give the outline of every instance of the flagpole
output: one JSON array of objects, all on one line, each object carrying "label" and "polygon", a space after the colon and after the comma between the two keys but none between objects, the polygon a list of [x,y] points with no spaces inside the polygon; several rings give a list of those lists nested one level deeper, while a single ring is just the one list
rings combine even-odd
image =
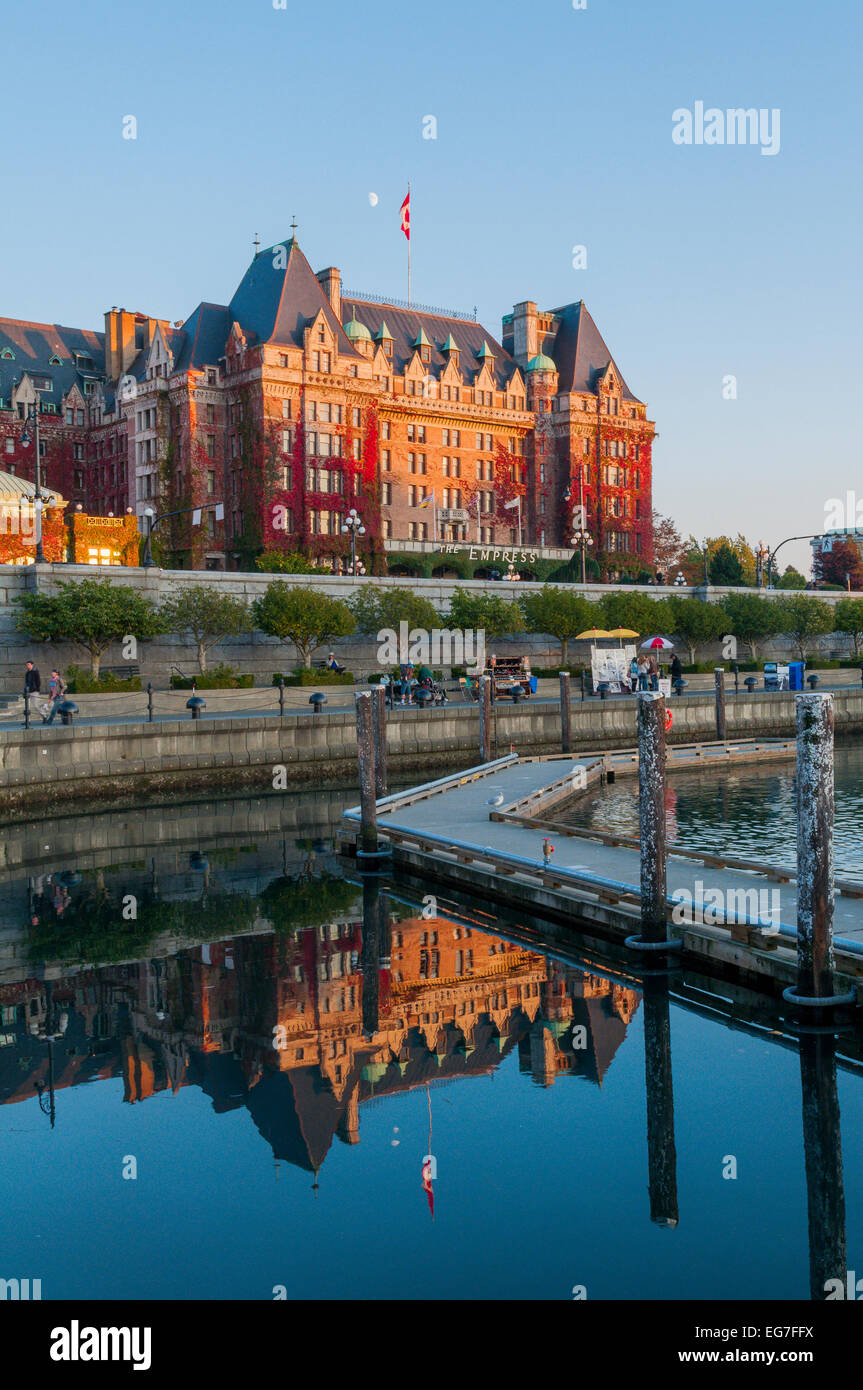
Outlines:
[{"label": "flagpole", "polygon": [[411,230],[410,201],[410,181],[408,181],[408,255],[408,292],[407,294],[408,308],[411,304],[411,238],[410,234]]},{"label": "flagpole", "polygon": [[433,487],[432,494],[433,527],[433,543],[437,545],[438,536],[437,529],[437,517],[436,494],[436,488]]}]

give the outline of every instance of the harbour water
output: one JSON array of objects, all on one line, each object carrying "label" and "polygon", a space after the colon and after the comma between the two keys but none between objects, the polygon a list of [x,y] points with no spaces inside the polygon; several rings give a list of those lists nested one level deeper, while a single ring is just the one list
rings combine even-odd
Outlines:
[{"label": "harbour water", "polygon": [[[0,1109],[5,1277],[42,1279],[42,1298],[328,1298],[699,1299],[807,1298],[835,1263],[863,1261],[863,1067],[853,1039],[807,1060],[764,1002],[707,996],[704,981],[645,989],[625,964],[552,946],[539,922],[496,922],[467,905],[437,903],[437,916],[422,916],[422,898],[397,883],[375,887],[350,880],[333,844],[341,808],[357,799],[350,792],[149,808],[8,827],[5,833],[0,930]],[[832,1194],[833,1225],[808,1223],[808,1182]],[[842,1160],[826,1137],[840,1115]],[[645,1079],[645,1035],[656,1063]],[[765,774],[781,790],[790,771]]]},{"label": "harbour water", "polygon": [[[690,848],[794,867],[796,856],[796,766],[793,757],[786,762],[759,764],[726,769],[671,772],[666,787],[666,823],[669,842]],[[836,875],[863,879],[863,743],[837,744],[835,751],[835,812],[834,851]],[[638,835],[638,809],[631,778],[621,778],[613,784],[592,790],[571,803],[564,814],[555,812],[555,818],[570,825],[631,835]]]}]

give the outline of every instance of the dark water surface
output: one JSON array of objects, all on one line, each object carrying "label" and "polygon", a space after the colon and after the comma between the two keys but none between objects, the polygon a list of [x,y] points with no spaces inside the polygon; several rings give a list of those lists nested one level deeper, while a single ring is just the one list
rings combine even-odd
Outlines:
[{"label": "dark water surface", "polygon": [[[389,893],[345,880],[332,838],[350,793],[144,808],[7,828],[0,869],[0,1188],[5,1216],[1,1277],[41,1278],[43,1298],[271,1299],[280,1285],[290,1298],[568,1298],[582,1285],[590,1298],[807,1298],[835,1267],[863,1269],[863,1080],[854,1039],[843,1041],[838,1076],[826,1043],[799,1045],[781,1036],[768,1007],[749,995],[730,1024],[721,987],[711,1001],[676,980],[671,998],[600,961],[577,965],[534,926],[481,931],[476,913],[443,906],[428,920],[397,886]],[[811,1183],[845,1219],[808,1226],[806,1151]],[[790,772],[757,773],[787,809]],[[843,1169],[829,1134],[840,1114]],[[650,1040],[651,1076],[645,1078],[645,1035]],[[678,817],[690,804],[678,789]],[[718,821],[703,811],[704,834]]]},{"label": "dark water surface", "polygon": [[[713,770],[672,772],[666,782],[666,821],[669,840],[688,848],[792,866],[796,863],[796,790],[795,759],[781,762]],[[835,867],[837,875],[863,879],[863,745],[838,744],[835,751]],[[638,808],[634,794],[635,779],[623,776],[613,784],[583,795],[555,818],[575,826],[638,835]]]}]

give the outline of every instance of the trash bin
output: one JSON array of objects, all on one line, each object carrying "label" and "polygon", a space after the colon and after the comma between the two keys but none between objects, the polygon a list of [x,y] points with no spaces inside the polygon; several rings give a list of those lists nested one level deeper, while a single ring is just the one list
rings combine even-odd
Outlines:
[{"label": "trash bin", "polygon": [[789,689],[801,691],[804,689],[804,675],[805,663],[801,661],[797,661],[788,663],[789,675]]}]

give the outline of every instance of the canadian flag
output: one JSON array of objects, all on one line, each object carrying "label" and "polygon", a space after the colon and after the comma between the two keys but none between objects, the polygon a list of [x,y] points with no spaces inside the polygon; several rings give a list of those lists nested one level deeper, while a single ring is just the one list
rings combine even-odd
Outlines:
[{"label": "canadian flag", "polygon": [[407,239],[410,240],[410,191],[401,205],[401,227]]}]

